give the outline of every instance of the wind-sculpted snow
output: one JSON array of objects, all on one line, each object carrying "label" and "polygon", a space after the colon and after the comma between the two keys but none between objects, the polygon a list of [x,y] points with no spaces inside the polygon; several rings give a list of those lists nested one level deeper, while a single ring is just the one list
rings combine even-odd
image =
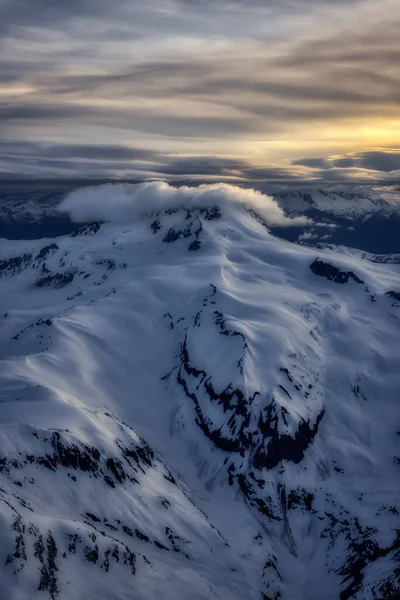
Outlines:
[{"label": "wind-sculpted snow", "polygon": [[124,222],[107,213],[94,204],[111,193],[109,187],[74,192],[69,210],[96,211],[93,222],[57,240],[2,241],[0,252],[0,424],[0,596],[12,600],[23,598],[117,598],[313,600],[379,600],[399,596],[399,479],[400,471],[399,364],[400,291],[399,265],[374,262],[352,251],[297,246],[273,237],[267,229],[271,221],[252,204],[221,195],[221,188],[190,198],[190,187],[180,191],[149,186],[135,209],[132,205],[144,191],[129,188]]}]

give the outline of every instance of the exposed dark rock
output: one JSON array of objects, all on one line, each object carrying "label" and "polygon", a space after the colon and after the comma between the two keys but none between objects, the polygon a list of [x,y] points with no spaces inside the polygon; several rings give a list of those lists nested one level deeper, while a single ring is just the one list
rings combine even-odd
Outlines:
[{"label": "exposed dark rock", "polygon": [[286,368],[282,368],[282,367],[278,370],[281,372],[285,373],[287,377],[290,382],[293,382],[293,378],[290,373],[288,369]]},{"label": "exposed dark rock", "polygon": [[165,546],[159,542],[157,541],[152,542],[160,549],[168,551],[170,550]]},{"label": "exposed dark rock", "polygon": [[115,478],[120,484],[124,482],[126,478],[126,476],[121,463],[117,459],[109,458],[108,458],[106,462],[107,469],[108,468],[111,472]]},{"label": "exposed dark rock", "polygon": [[104,560],[100,568],[104,570],[105,572],[109,572],[110,568],[110,559],[109,559],[111,551],[109,547],[105,552],[104,555]]},{"label": "exposed dark rock", "polygon": [[98,546],[94,545],[92,548],[88,546],[85,547],[84,550],[85,559],[89,562],[96,564],[99,558]]},{"label": "exposed dark rock", "polygon": [[[138,485],[138,480],[134,476],[138,470],[145,474],[147,469],[153,466],[154,453],[143,439],[135,448],[127,448],[118,442],[120,446],[121,455],[126,462],[125,469],[122,462],[117,457],[107,456],[96,448],[78,441],[73,442],[67,432],[53,432],[50,437],[43,440],[49,445],[49,451],[45,453],[25,455],[19,462],[13,458],[0,457],[0,472],[8,474],[14,469],[23,470],[27,464],[35,464],[52,472],[65,467],[68,471],[67,476],[76,482],[76,476],[72,475],[70,470],[85,472],[96,478],[102,478],[112,489],[126,481]],[[87,513],[87,517],[95,522],[97,517],[91,513]],[[41,441],[36,431],[36,440]]]},{"label": "exposed dark rock", "polygon": [[125,551],[123,555],[123,559],[124,565],[129,566],[132,574],[135,575],[136,571],[136,557],[134,553],[130,551],[129,547],[125,547]]},{"label": "exposed dark rock", "polygon": [[100,259],[102,260],[97,260],[96,263],[97,266],[103,266],[107,268],[107,270],[113,270],[116,268],[116,264],[114,260],[110,259]]},{"label": "exposed dark rock", "polygon": [[[340,595],[340,600],[349,600],[362,590],[362,586],[364,578],[364,569],[370,564],[381,558],[386,557],[390,555],[399,565],[400,561],[400,528],[396,532],[396,537],[393,543],[387,547],[381,547],[376,540],[372,537],[377,531],[371,528],[368,528],[357,535],[352,534],[347,548],[348,556],[344,564],[337,572],[344,578],[342,584],[347,586],[342,591]],[[399,597],[400,589],[400,568],[396,568],[391,576],[375,585],[376,590],[380,594],[374,597],[386,600],[394,599]]]},{"label": "exposed dark rock", "polygon": [[241,424],[239,430],[229,439],[223,436],[220,430],[215,428],[203,415],[200,402],[195,393],[190,392],[189,388],[183,375],[183,368],[188,374],[198,377],[206,378],[206,373],[193,368],[190,364],[185,341],[181,349],[182,366],[178,373],[177,378],[178,383],[182,386],[187,396],[194,402],[196,413],[196,422],[208,438],[214,442],[216,446],[225,451],[240,453],[243,455],[244,449],[248,447],[250,439],[247,430],[250,414],[246,409],[246,400],[241,390],[227,388],[220,393],[214,391],[210,378],[205,381],[204,388],[209,395],[211,400],[223,405],[226,409],[231,408],[238,414],[243,413],[246,417]]},{"label": "exposed dark rock", "polygon": [[391,298],[399,302],[400,302],[400,292],[397,292],[393,290],[389,290],[391,291],[386,292],[385,296],[386,295],[390,296]]},{"label": "exposed dark rock", "polygon": [[81,537],[77,534],[68,534],[67,532],[66,536],[65,536],[68,542],[68,552],[71,554],[76,554],[77,550],[77,544],[81,543],[82,541]]},{"label": "exposed dark rock", "polygon": [[258,484],[257,480],[254,478],[252,473],[249,473],[247,477],[244,473],[234,474],[235,468],[233,462],[228,469],[229,475],[230,473],[231,485],[236,480],[240,489],[250,502],[254,506],[271,521],[281,521],[282,517],[274,512],[274,508],[271,496],[265,496],[262,499],[259,495],[259,489],[253,484]]},{"label": "exposed dark rock", "polygon": [[287,510],[294,510],[300,508],[304,512],[311,512],[313,509],[313,504],[315,497],[313,493],[308,492],[304,489],[298,489],[294,490],[290,490],[287,496],[287,500],[286,504]]},{"label": "exposed dark rock", "polygon": [[59,289],[64,287],[73,281],[75,273],[73,272],[68,272],[66,273],[55,273],[39,279],[36,282],[36,286],[40,288],[43,287],[51,287]]},{"label": "exposed dark rock", "polygon": [[201,242],[198,240],[194,240],[189,246],[188,250],[191,251],[196,251],[200,249],[201,247]]},{"label": "exposed dark rock", "polygon": [[17,513],[17,515],[11,527],[11,528],[15,533],[15,546],[13,554],[8,554],[7,559],[6,557],[5,565],[13,564],[15,562],[19,563],[19,565],[14,572],[16,573],[22,569],[27,560],[25,537],[25,525],[22,520],[21,515]]},{"label": "exposed dark rock", "polygon": [[[249,430],[252,403],[257,392],[250,398],[246,398],[240,389],[233,389],[230,385],[221,392],[216,392],[213,386],[211,378],[203,371],[191,366],[185,338],[181,348],[181,355],[182,365],[177,376],[177,381],[183,388],[187,396],[194,402],[196,413],[196,422],[207,436],[219,448],[224,451],[238,453],[243,457],[245,451],[254,446],[255,441],[254,436]],[[271,401],[265,409],[265,416],[259,415],[258,426],[261,435],[257,438],[263,441],[258,446],[253,457],[253,463],[256,468],[260,469],[264,468],[271,469],[277,466],[282,460],[287,460],[297,463],[301,461],[307,448],[313,440],[318,431],[319,424],[323,417],[325,410],[321,411],[313,425],[305,421],[300,423],[293,437],[286,434],[280,435],[277,430],[278,417],[274,403]],[[203,416],[201,404],[196,392],[190,390],[185,378],[184,373],[200,380],[202,388],[212,402],[222,406],[224,413],[231,412],[231,418],[227,420],[227,425],[231,427],[232,434],[229,438],[221,433],[220,429],[215,427],[213,423]],[[215,310],[216,322],[224,335],[242,335],[226,329],[219,313]],[[281,407],[282,418],[285,422],[285,410]],[[270,438],[267,444],[263,443],[265,438]],[[196,390],[200,388],[197,384]]]},{"label": "exposed dark rock", "polygon": [[137,538],[143,541],[148,542],[150,541],[148,536],[144,534],[137,529],[135,529],[135,533]]},{"label": "exposed dark rock", "polygon": [[81,442],[80,446],[73,444],[67,446],[62,442],[60,432],[53,432],[51,440],[51,444],[55,451],[53,458],[53,462],[67,468],[71,468],[82,471],[88,471],[95,473],[98,468],[100,458],[100,454],[99,450],[92,446],[83,444]]},{"label": "exposed dark rock", "polygon": [[90,519],[95,522],[101,522],[101,519],[99,518],[95,515],[89,512],[86,512],[86,516]]},{"label": "exposed dark rock", "polygon": [[180,240],[180,233],[179,231],[175,231],[175,229],[171,228],[165,236],[163,240],[164,243],[171,243],[177,241],[179,238]]},{"label": "exposed dark rock", "polygon": [[154,234],[156,234],[161,228],[161,223],[159,219],[155,219],[151,224],[150,226]]},{"label": "exposed dark rock", "polygon": [[218,206],[214,206],[210,208],[200,208],[199,211],[203,219],[210,221],[213,220],[221,219],[222,216],[220,208]]},{"label": "exposed dark rock", "polygon": [[99,222],[95,222],[85,225],[84,226],[79,228],[72,233],[71,232],[71,237],[74,237],[88,235],[92,235],[97,233],[103,223],[100,220]]},{"label": "exposed dark rock", "polygon": [[313,263],[310,266],[310,268],[315,275],[320,276],[326,277],[327,279],[336,283],[344,284],[348,282],[351,277],[355,282],[361,284],[365,283],[352,271],[345,272],[330,263],[325,262],[319,259],[315,259]]},{"label": "exposed dark rock", "polygon": [[167,537],[171,544],[171,546],[174,552],[182,554],[185,558],[190,559],[189,555],[182,550],[181,545],[182,545],[187,542],[177,535],[175,535],[169,527],[166,527],[165,530],[166,537]]},{"label": "exposed dark rock", "polygon": [[22,271],[25,267],[29,266],[32,261],[32,253],[26,253],[21,256],[13,257],[14,258],[0,260],[0,277],[6,275],[13,275],[18,273]]},{"label": "exposed dark rock", "polygon": [[51,599],[54,600],[58,596],[59,592],[57,585],[56,571],[59,571],[56,565],[57,549],[55,541],[51,533],[49,531],[46,541],[46,553],[45,551],[41,535],[39,538],[38,543],[40,547],[39,554],[35,554],[39,559],[42,564],[40,572],[40,581],[38,589],[40,591],[47,591]]},{"label": "exposed dark rock", "polygon": [[215,318],[214,322],[219,328],[221,334],[224,335],[232,337],[237,336],[241,337],[243,340],[244,344],[244,348],[246,348],[246,344],[244,335],[242,333],[238,332],[235,330],[229,329],[226,325],[224,315],[220,312],[216,310],[214,312]]},{"label": "exposed dark rock", "polygon": [[36,261],[41,261],[47,258],[49,254],[59,249],[58,245],[56,243],[52,243],[52,244],[46,246],[41,249],[38,253],[35,258]]},{"label": "exposed dark rock", "polygon": [[163,240],[164,243],[171,243],[175,242],[180,239],[185,239],[194,236],[197,241],[203,229],[203,227],[201,222],[198,218],[194,218],[188,225],[185,229],[176,229],[173,227],[169,229]]},{"label": "exposed dark rock", "polygon": [[283,460],[288,460],[298,464],[303,459],[305,452],[315,437],[318,431],[320,423],[324,415],[324,409],[321,410],[313,426],[307,421],[301,421],[293,437],[285,434],[279,435],[276,431],[267,445],[267,451],[261,445],[257,450],[253,459],[253,463],[256,468],[264,468],[271,469],[275,467]]}]

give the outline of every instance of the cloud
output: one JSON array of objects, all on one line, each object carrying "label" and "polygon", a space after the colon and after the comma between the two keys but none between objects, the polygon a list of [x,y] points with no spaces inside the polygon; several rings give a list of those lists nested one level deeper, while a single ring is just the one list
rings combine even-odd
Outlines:
[{"label": "cloud", "polygon": [[[98,15],[106,16],[108,4],[107,0],[68,0],[68,3],[61,0],[2,0],[0,16],[0,29],[7,31],[11,30],[14,31],[19,27],[26,26],[47,27],[51,26],[53,28],[77,19],[88,18],[92,18]],[[120,9],[126,4],[120,0],[115,0],[113,4]]]},{"label": "cloud", "polygon": [[396,149],[384,149],[380,150],[365,151],[342,156],[336,156],[325,158],[320,157],[310,158],[304,158],[293,161],[292,165],[302,166],[320,171],[321,175],[335,177],[339,174],[346,179],[346,170],[350,171],[354,171],[358,174],[362,174],[363,170],[365,177],[369,175],[366,171],[373,171],[380,172],[383,178],[388,173],[400,171],[400,150]]},{"label": "cloud", "polygon": [[[189,116],[170,114],[167,107],[155,110],[142,106],[127,103],[117,109],[112,103],[103,106],[66,103],[61,102],[51,103],[19,101],[15,99],[12,105],[0,106],[0,118],[3,126],[16,124],[37,127],[41,125],[50,129],[57,123],[61,123],[66,131],[69,124],[74,130],[78,128],[77,124],[81,122],[83,128],[100,127],[114,128],[114,137],[118,137],[128,127],[130,131],[150,135],[167,136],[171,138],[216,137],[230,137],[257,129],[257,123],[244,115],[240,120],[231,115],[203,114],[193,114]],[[158,94],[163,93],[159,89]]]},{"label": "cloud", "polygon": [[59,205],[58,210],[63,213],[67,213],[73,221],[79,223],[97,221],[113,222],[121,224],[134,221],[140,215],[156,212],[170,208],[197,208],[217,205],[223,210],[245,206],[258,212],[265,220],[268,225],[276,227],[285,226],[296,226],[313,223],[305,217],[288,218],[273,198],[253,189],[243,189],[233,185],[223,184],[201,185],[197,187],[191,187],[187,186],[175,187],[164,182],[146,182],[139,184],[109,184],[93,187],[86,187],[69,193]]},{"label": "cloud", "polygon": [[[364,156],[363,160],[345,153],[363,143],[357,133],[382,128],[384,140],[366,137],[365,148],[394,144],[400,97],[398,74],[400,13],[397,0],[382,0],[374,6],[369,0],[203,0],[153,0],[147,3],[139,0],[0,0],[0,137],[10,143],[26,143],[26,155],[32,144],[37,144],[37,173],[57,177],[63,172],[94,174],[104,167],[104,177],[149,173],[168,176],[240,177],[251,181],[336,180],[365,175],[373,162],[380,173],[392,172],[392,157]],[[12,162],[12,152],[3,151],[3,168],[18,173],[29,161],[29,173],[34,174],[35,167],[31,156]],[[335,152],[341,155],[334,164],[318,156]],[[302,141],[306,157],[316,152],[316,158],[298,158]]]},{"label": "cloud", "polygon": [[400,170],[400,151],[392,151],[388,152],[380,151],[369,151],[367,152],[359,153],[353,157],[356,166],[366,169],[369,169],[377,171],[388,172]]},{"label": "cloud", "polygon": [[352,184],[393,182],[399,176],[400,162],[400,151],[395,149],[369,151],[342,156],[301,158],[293,161],[291,166],[280,167],[276,165],[254,166],[247,160],[235,157],[212,155],[201,155],[183,156],[178,154],[161,152],[149,146],[132,146],[120,144],[94,144],[80,143],[62,144],[28,141],[0,141],[0,175],[10,178],[13,171],[20,177],[45,177],[50,173],[54,179],[64,176],[68,179],[86,177],[90,179],[94,178],[100,181],[118,179],[142,181],[148,178],[160,178],[172,181],[218,181],[238,183],[248,187],[256,185],[260,190],[263,183],[281,185],[312,185],[343,182]]},{"label": "cloud", "polygon": [[[47,167],[49,170],[62,169],[88,175],[98,175],[103,178],[110,178],[142,173],[142,178],[147,174],[158,176],[186,178],[191,177],[213,178],[211,177],[243,179],[248,176],[244,174],[251,171],[251,166],[248,162],[235,158],[215,156],[184,156],[162,153],[150,148],[119,145],[62,144],[48,144],[28,142],[0,142],[0,161],[25,172],[28,167],[40,169]],[[273,169],[270,175],[274,175]]]},{"label": "cloud", "polygon": [[[41,145],[41,152],[48,157],[63,158],[67,159],[72,158],[105,161],[139,160],[142,161],[153,160],[160,156],[158,152],[145,148],[131,147],[113,144],[115,145],[63,144],[57,145]],[[36,151],[39,149],[36,146]]]},{"label": "cloud", "polygon": [[[336,159],[330,163],[329,160],[321,159],[314,159],[317,160],[321,160],[321,164],[320,168],[331,168],[334,166],[345,169],[349,168],[353,168],[357,166],[357,158],[349,156],[347,157],[334,158]],[[306,166],[312,166],[306,164],[305,159],[297,164],[302,164]]]},{"label": "cloud", "polygon": [[298,240],[299,242],[313,240],[318,238],[319,236],[315,233],[311,231],[305,231],[298,236]]},{"label": "cloud", "polygon": [[243,177],[243,175],[249,167],[249,164],[243,160],[232,158],[227,158],[215,156],[204,156],[182,157],[170,155],[163,157],[164,165],[160,164],[156,167],[157,173],[173,176],[220,176],[218,177],[230,176]]},{"label": "cloud", "polygon": [[184,156],[177,154],[159,152],[156,148],[118,144],[55,144],[31,141],[0,141],[0,172],[4,178],[6,173],[12,177],[12,170],[20,176],[45,177],[49,172],[54,177],[66,176],[69,180],[74,177],[96,178],[100,181],[125,178],[138,181],[148,178],[160,178],[176,181],[194,180],[236,182],[248,187],[256,184],[259,189],[263,183],[281,185],[313,185],[340,182],[355,184],[360,183],[383,183],[395,179],[400,167],[400,151],[393,149],[370,151],[341,156],[301,158],[293,161],[292,166],[282,167],[271,165],[256,167],[247,160],[235,157],[212,155],[204,156],[200,155]]},{"label": "cloud", "polygon": [[[124,17],[137,15],[140,25],[144,26],[149,19],[148,15],[154,12],[153,20],[164,20],[184,18],[192,20],[203,15],[208,18],[219,14],[221,21],[220,28],[233,17],[244,16],[251,10],[255,10],[259,14],[276,14],[276,0],[204,0],[200,2],[193,0],[153,0],[148,9],[143,11],[144,4],[139,0],[114,0],[111,6],[108,0],[70,0],[66,2],[62,0],[2,0],[1,7],[1,28],[6,31],[16,29],[23,26],[61,28],[66,24],[79,20],[95,20],[107,17],[108,22],[118,21]],[[281,0],[278,11],[290,11],[297,13],[318,6],[330,7],[343,6],[353,4],[357,0],[305,0],[300,10],[297,0]],[[216,26],[211,21],[210,26]]]},{"label": "cloud", "polygon": [[328,234],[320,235],[313,230],[309,230],[305,231],[298,236],[298,242],[306,242],[314,240],[326,241],[332,238],[332,234]]},{"label": "cloud", "polygon": [[329,163],[326,159],[322,158],[303,158],[301,159],[295,160],[291,163],[294,165],[304,166],[309,168],[316,169],[323,169],[327,167],[329,167]]}]

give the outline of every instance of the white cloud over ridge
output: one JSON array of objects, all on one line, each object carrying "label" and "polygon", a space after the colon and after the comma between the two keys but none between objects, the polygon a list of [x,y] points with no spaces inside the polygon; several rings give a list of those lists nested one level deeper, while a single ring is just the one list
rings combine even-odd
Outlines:
[{"label": "white cloud over ridge", "polygon": [[260,214],[269,226],[298,226],[313,222],[305,217],[289,218],[273,198],[253,189],[243,189],[237,186],[223,183],[211,184],[205,184],[194,187],[186,186],[175,187],[165,182],[157,181],[137,184],[111,183],[97,186],[81,188],[70,192],[60,204],[58,210],[69,215],[72,221],[79,223],[98,221],[102,221],[122,224],[133,221],[143,214],[156,212],[171,208],[202,208],[217,205],[223,210],[243,206],[253,210]]}]

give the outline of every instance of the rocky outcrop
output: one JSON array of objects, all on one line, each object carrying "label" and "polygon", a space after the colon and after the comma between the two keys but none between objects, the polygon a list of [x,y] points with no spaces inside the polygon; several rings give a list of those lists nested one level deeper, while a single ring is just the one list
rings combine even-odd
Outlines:
[{"label": "rocky outcrop", "polygon": [[71,233],[71,237],[85,236],[89,235],[93,235],[99,232],[100,228],[103,223],[100,221],[96,222],[95,222],[87,224],[81,227],[80,227],[73,232]]},{"label": "rocky outcrop", "polygon": [[311,271],[318,276],[324,277],[331,281],[342,284],[348,283],[349,279],[353,279],[357,283],[361,284],[365,283],[352,271],[343,271],[334,265],[330,263],[323,261],[319,259],[315,259],[310,266]]}]

